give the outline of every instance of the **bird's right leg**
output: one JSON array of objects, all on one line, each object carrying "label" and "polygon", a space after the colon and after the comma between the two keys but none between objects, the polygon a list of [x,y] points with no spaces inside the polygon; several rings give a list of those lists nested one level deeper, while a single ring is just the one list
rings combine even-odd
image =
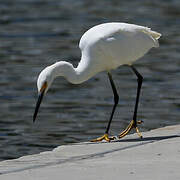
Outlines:
[{"label": "bird's right leg", "polygon": [[137,124],[140,124],[144,121],[140,121],[138,120],[137,122],[137,112],[139,100],[140,93],[143,79],[142,75],[131,65],[132,66],[130,66],[137,77],[138,87],[137,85],[137,90],[136,101],[134,111],[133,119],[128,126],[124,131],[120,133],[118,137],[121,138],[125,136],[126,136],[134,127],[139,137],[142,138],[142,135],[139,130],[137,126]]},{"label": "bird's right leg", "polygon": [[119,101],[119,96],[116,89],[115,85],[113,81],[112,76],[109,71],[108,73],[108,77],[110,81],[111,86],[113,91],[114,97],[114,104],[111,114],[108,124],[107,128],[106,129],[105,134],[103,136],[96,139],[91,140],[91,142],[96,142],[100,141],[105,140],[109,142],[111,142],[109,141],[116,139],[113,137],[109,137],[108,133],[110,128],[110,127],[113,117],[115,110]]}]

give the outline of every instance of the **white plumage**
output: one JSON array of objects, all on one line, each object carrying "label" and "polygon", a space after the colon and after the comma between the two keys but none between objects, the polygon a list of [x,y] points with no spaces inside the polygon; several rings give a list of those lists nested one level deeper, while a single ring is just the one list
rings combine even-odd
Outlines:
[{"label": "white plumage", "polygon": [[84,33],[80,41],[79,45],[82,54],[81,59],[77,68],[74,68],[70,63],[63,61],[58,62],[52,65],[45,68],[40,74],[37,83],[39,91],[46,80],[48,83],[48,89],[55,77],[59,76],[63,76],[69,81],[74,84],[78,84],[83,82],[87,80],[99,72],[104,71],[109,71],[116,68],[121,65],[126,64],[130,65],[135,61],[144,55],[147,51],[153,47],[158,47],[159,45],[158,40],[162,34],[150,30],[152,29],[145,27],[132,24],[122,23],[106,23],[95,26]]},{"label": "white plumage", "polygon": [[147,51],[153,47],[159,47],[158,39],[160,38],[161,34],[151,30],[150,28],[145,27],[132,24],[122,23],[104,23],[106,24],[101,24],[94,27],[88,30],[82,37],[79,44],[82,54],[81,60],[77,68],[77,71],[84,72],[84,80],[88,79],[97,73],[105,70],[108,71],[116,68],[121,65],[126,64],[131,64],[138,59],[144,55]]}]

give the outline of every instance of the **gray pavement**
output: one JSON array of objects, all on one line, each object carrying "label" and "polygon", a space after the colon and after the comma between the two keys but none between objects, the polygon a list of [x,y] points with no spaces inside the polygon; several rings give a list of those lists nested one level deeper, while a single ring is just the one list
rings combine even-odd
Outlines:
[{"label": "gray pavement", "polygon": [[180,125],[170,126],[143,133],[143,139],[138,139],[137,134],[129,135],[122,139],[114,142],[108,143],[104,142],[100,143],[80,143],[62,146],[60,146],[51,151],[45,152],[38,154],[22,157],[17,159],[0,162],[0,180],[61,180],[72,180],[115,180],[125,179],[152,180],[180,180]]}]

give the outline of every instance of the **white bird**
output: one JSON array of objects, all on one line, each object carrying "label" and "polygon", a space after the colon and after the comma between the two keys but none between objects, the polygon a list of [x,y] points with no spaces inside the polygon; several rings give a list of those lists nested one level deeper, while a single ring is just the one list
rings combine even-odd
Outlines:
[{"label": "white bird", "polygon": [[35,121],[40,105],[44,95],[50,87],[53,81],[56,77],[60,76],[64,77],[68,81],[73,84],[79,84],[89,79],[98,73],[103,71],[107,72],[113,92],[114,96],[114,104],[108,124],[104,135],[92,141],[102,141],[103,139],[107,141],[114,139],[114,137],[109,137],[108,133],[110,128],[110,126],[119,98],[115,85],[112,78],[111,71],[113,69],[115,69],[122,65],[127,65],[132,68],[133,72],[136,74],[138,83],[136,101],[134,111],[133,119],[130,123],[128,127],[118,136],[120,138],[126,135],[134,127],[141,138],[142,136],[137,127],[142,121],[137,121],[137,112],[140,92],[143,78],[140,74],[135,68],[132,64],[135,61],[140,58],[146,53],[153,47],[159,47],[158,39],[160,38],[161,34],[157,32],[153,31],[149,28],[137,25],[125,23],[113,22],[111,23],[106,23],[94,26],[86,32],[84,34],[81,38],[79,43],[79,47],[82,53],[80,62],[76,68],[70,63],[65,61],[60,61],[55,63],[50,66],[46,67],[40,74],[37,81],[37,86],[39,94],[38,100],[36,106],[33,118],[33,122]]}]

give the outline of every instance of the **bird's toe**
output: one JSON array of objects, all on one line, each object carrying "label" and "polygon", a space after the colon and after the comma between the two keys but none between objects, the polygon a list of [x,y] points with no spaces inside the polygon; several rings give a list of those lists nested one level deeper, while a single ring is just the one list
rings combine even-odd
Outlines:
[{"label": "bird's toe", "polygon": [[110,140],[115,140],[115,137],[109,137],[109,135],[108,134],[104,134],[104,135],[98,138],[91,140],[91,142],[99,142],[104,140],[108,142],[112,141]]}]

